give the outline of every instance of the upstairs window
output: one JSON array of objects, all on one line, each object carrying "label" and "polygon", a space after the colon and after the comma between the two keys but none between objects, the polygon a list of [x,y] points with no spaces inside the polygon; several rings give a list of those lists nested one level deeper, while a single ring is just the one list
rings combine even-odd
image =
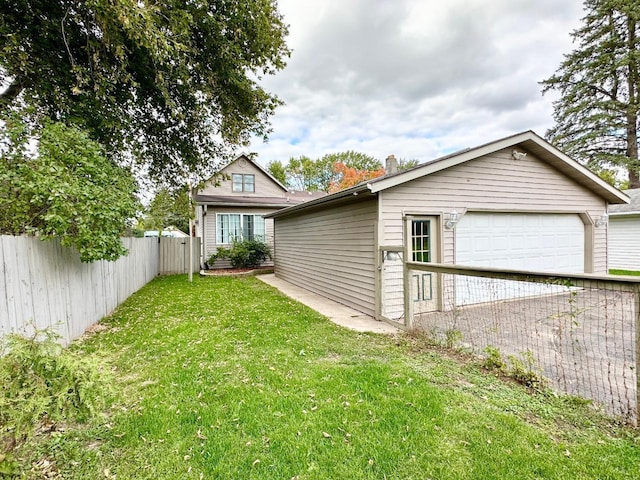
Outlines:
[{"label": "upstairs window", "polygon": [[248,192],[252,193],[255,192],[255,176],[252,174],[232,174],[232,192]]}]

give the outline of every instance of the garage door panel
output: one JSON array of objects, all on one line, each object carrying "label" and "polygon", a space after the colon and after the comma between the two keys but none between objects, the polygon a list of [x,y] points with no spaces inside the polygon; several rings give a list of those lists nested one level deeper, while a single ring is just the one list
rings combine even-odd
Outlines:
[{"label": "garage door panel", "polygon": [[[520,214],[471,212],[462,217],[456,228],[456,263],[462,265],[511,269],[574,273],[582,273],[584,269],[584,225],[578,214]],[[461,283],[469,280],[458,278],[456,298],[458,305],[513,298],[513,291],[521,295],[525,286],[530,295],[546,293],[550,289],[558,288],[532,284],[526,285],[509,282],[477,278],[472,281],[480,284],[471,289]]]}]

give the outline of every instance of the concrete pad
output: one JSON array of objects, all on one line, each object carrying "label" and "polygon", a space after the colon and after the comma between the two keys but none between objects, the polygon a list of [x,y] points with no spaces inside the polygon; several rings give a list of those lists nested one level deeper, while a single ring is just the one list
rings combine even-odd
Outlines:
[{"label": "concrete pad", "polygon": [[399,329],[389,324],[375,319],[363,313],[309,291],[276,277],[275,274],[258,275],[256,278],[276,288],[289,297],[315,310],[328,318],[333,322],[341,326],[360,332],[368,332],[390,334],[397,333]]}]

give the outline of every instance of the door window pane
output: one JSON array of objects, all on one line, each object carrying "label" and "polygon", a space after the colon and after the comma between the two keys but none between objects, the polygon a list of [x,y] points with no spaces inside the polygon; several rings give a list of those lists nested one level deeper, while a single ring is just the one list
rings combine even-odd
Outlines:
[{"label": "door window pane", "polygon": [[413,220],[412,223],[411,242],[412,246],[412,260],[416,262],[431,262],[431,251],[430,244],[431,240],[430,231],[430,220]]}]

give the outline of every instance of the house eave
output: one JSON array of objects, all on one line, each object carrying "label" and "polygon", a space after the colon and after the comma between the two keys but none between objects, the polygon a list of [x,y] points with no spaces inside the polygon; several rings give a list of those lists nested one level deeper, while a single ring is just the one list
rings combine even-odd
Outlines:
[{"label": "house eave", "polygon": [[205,205],[209,207],[231,207],[254,208],[285,208],[293,205],[290,203],[275,203],[271,204],[265,203],[240,203],[218,202],[197,202],[197,205]]}]

